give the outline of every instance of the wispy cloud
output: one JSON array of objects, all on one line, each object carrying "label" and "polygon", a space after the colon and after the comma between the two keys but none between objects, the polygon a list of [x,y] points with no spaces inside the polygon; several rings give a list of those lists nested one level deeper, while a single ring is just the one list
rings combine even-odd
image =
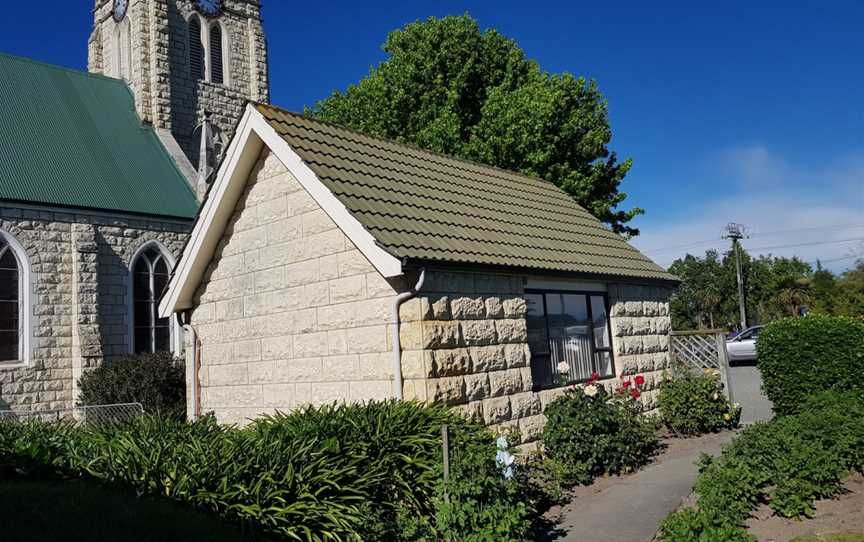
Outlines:
[{"label": "wispy cloud", "polygon": [[837,271],[847,268],[856,260],[853,256],[864,256],[864,153],[846,156],[817,167],[801,167],[772,152],[764,145],[758,144],[723,150],[714,165],[729,179],[729,190],[722,196],[707,202],[691,203],[687,212],[670,221],[655,216],[642,224],[643,233],[633,243],[658,263],[665,266],[687,253],[702,254],[709,248],[728,250],[729,243],[721,239],[722,227],[731,221],[747,224],[752,237],[743,243],[753,253],[800,257],[808,261],[823,260],[828,268]]}]

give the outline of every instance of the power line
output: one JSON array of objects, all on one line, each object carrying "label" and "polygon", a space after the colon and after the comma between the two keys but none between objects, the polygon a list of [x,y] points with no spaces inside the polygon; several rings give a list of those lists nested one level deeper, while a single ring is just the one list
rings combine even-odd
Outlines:
[{"label": "power line", "polygon": [[842,230],[860,228],[864,228],[864,224],[848,224],[844,225],[824,226],[781,230],[776,230],[765,232],[759,232],[751,234],[750,237],[761,237],[787,233],[793,233],[809,231],[830,230]]},{"label": "power line", "polygon": [[864,238],[853,238],[849,239],[828,241],[824,241],[805,243],[769,246],[747,248],[748,251],[754,251],[787,248],[791,248],[822,245],[835,244],[850,242],[864,241]]},{"label": "power line", "polygon": [[[796,233],[809,231],[832,230],[842,230],[858,228],[864,228],[864,224],[846,224],[844,225],[820,226],[804,228],[775,230],[750,234],[749,237],[764,237],[786,233]],[[700,246],[705,244],[722,242],[722,238],[716,238],[712,239],[700,241],[679,245],[650,249],[646,249],[642,252],[653,254],[675,250]]]}]

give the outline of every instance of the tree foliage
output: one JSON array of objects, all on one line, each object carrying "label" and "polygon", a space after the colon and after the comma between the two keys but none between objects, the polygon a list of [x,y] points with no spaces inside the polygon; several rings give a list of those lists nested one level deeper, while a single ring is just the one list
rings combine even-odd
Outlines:
[{"label": "tree foliage", "polygon": [[639,231],[626,223],[643,212],[640,208],[619,209],[627,196],[618,189],[631,165],[631,160],[620,161],[608,148],[612,135],[609,125],[607,103],[595,82],[567,74],[551,74],[540,69],[515,42],[490,29],[482,32],[474,18],[464,15],[415,22],[390,33],[382,47],[389,57],[370,71],[369,75],[343,92],[336,91],[308,112],[318,117],[368,133],[463,158],[475,160],[552,181],[619,234],[636,235]]},{"label": "tree foliage", "polygon": [[[800,259],[768,256],[752,257],[742,249],[742,270],[744,282],[748,323],[753,324],[767,323],[782,317],[799,315],[805,307],[811,312],[821,314],[853,316],[864,316],[864,261],[860,261],[855,268],[837,276],[817,264],[816,270]],[[677,260],[670,266],[669,271],[683,280],[671,301],[673,328],[682,329],[733,327],[739,320],[738,294],[734,254],[721,255],[710,249],[703,257],[689,255]]]}]

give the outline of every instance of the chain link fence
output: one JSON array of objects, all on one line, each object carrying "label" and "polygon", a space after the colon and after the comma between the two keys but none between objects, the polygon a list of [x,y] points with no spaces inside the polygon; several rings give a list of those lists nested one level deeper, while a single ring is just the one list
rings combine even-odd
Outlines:
[{"label": "chain link fence", "polygon": [[127,421],[144,413],[143,406],[139,403],[90,406],[81,406],[64,409],[33,411],[0,410],[0,422],[14,422],[43,421],[47,422],[64,421],[80,424],[94,424],[119,423]]}]

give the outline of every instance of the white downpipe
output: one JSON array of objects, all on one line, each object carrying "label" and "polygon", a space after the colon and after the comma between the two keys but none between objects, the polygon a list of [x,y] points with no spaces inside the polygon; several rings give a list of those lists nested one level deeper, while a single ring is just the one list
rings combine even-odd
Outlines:
[{"label": "white downpipe", "polygon": [[394,381],[394,395],[397,400],[403,400],[403,383],[401,353],[400,326],[400,308],[403,303],[413,298],[418,294],[424,285],[426,271],[424,267],[420,273],[419,278],[415,286],[407,292],[403,292],[395,298],[392,308],[392,342],[393,348],[392,353]]},{"label": "white downpipe", "polygon": [[198,419],[201,415],[200,390],[200,360],[199,341],[197,332],[191,324],[183,324],[183,331],[189,333],[192,342],[191,353],[191,359],[187,352],[186,359],[187,381],[189,381],[191,375],[191,393],[188,399],[192,406],[192,413],[191,418],[193,421]]}]

